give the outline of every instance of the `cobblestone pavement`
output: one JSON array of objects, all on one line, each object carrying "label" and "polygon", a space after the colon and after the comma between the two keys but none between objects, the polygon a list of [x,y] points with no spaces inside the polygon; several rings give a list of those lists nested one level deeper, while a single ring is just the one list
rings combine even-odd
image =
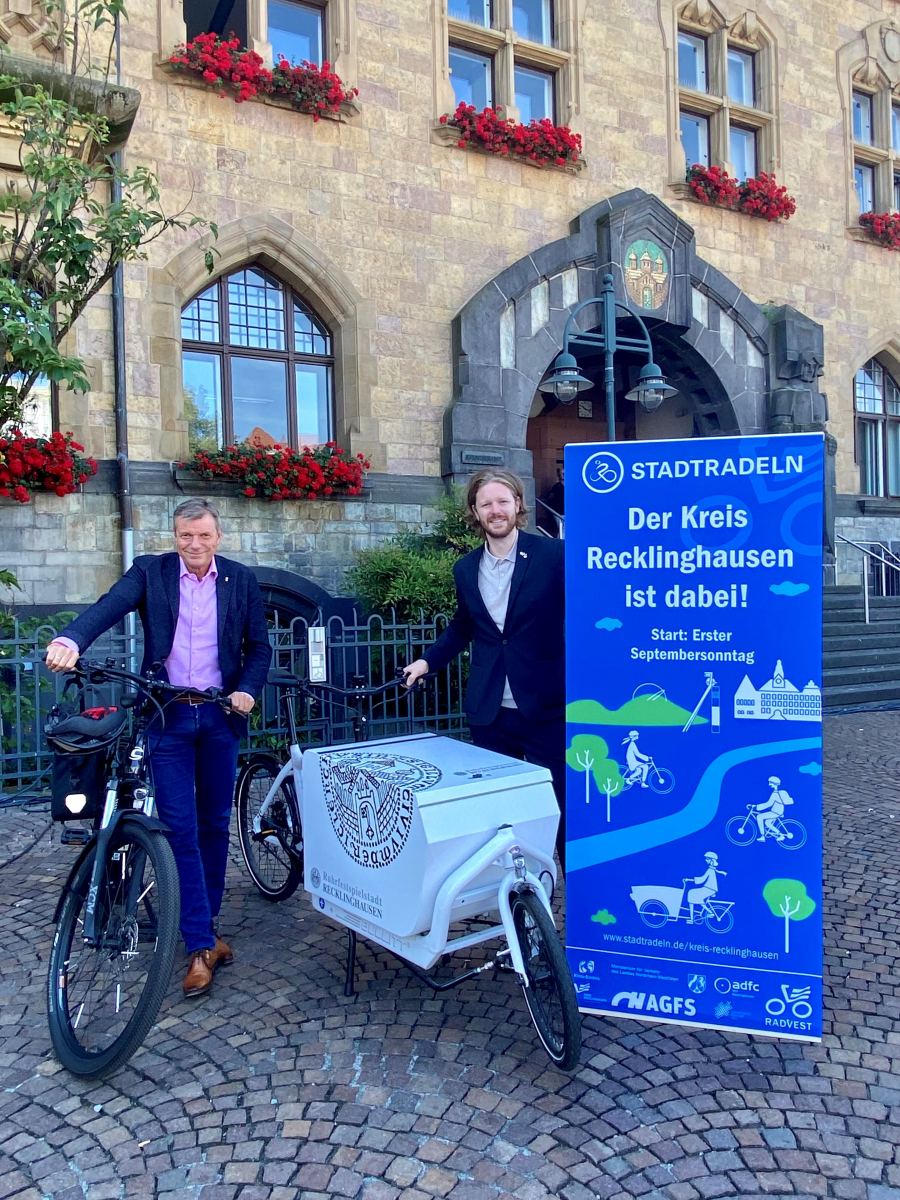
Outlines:
[{"label": "cobblestone pavement", "polygon": [[[892,822],[900,826],[900,712],[829,719],[826,731],[826,1022],[820,1046],[623,1020],[585,1019],[583,1065],[571,1078],[549,1068],[512,983],[484,976],[437,998],[387,957],[362,949],[361,995],[349,1001],[342,996],[343,934],[314,913],[300,896],[274,907],[259,898],[234,860],[221,923],[238,956],[205,1001],[182,1001],[177,978],[145,1047],[114,1079],[100,1084],[73,1080],[50,1057],[43,985],[56,895],[74,851],[43,832],[33,849],[0,871],[3,965],[0,977],[0,1199],[109,1200],[160,1196],[172,1200],[315,1200],[326,1197],[486,1200],[493,1196],[689,1200],[722,1196],[820,1196],[882,1200],[900,1198],[900,1010],[898,872],[900,857]],[[0,855],[7,860],[44,828],[35,816],[0,814]]]}]

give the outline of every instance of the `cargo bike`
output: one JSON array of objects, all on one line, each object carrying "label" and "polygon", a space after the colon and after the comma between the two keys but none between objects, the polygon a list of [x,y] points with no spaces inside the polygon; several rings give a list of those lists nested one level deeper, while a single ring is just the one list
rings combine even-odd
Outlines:
[{"label": "cargo bike", "polygon": [[[574,985],[550,909],[556,874],[553,854],[559,814],[548,770],[442,736],[425,733],[371,740],[367,738],[372,703],[402,680],[367,688],[359,678],[351,689],[311,682],[274,669],[267,682],[278,690],[290,737],[290,754],[284,763],[270,753],[253,753],[242,769],[235,792],[241,852],[255,885],[270,901],[284,900],[302,883],[314,908],[348,930],[348,947],[344,995],[353,996],[357,936],[387,950],[433,990],[444,990],[492,969],[514,972],[541,1042],[553,1063],[567,1071],[578,1066],[581,1044],[580,1019]],[[300,747],[296,704],[314,704],[326,697],[345,704],[352,716],[355,740],[344,745]],[[435,977],[432,970],[447,957],[490,942],[500,943],[487,961],[447,979]]]}]

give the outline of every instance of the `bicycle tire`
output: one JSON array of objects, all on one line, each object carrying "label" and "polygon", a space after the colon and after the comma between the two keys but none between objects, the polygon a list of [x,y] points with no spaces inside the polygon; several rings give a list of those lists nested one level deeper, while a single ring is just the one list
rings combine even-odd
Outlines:
[{"label": "bicycle tire", "polygon": [[669,769],[653,767],[648,777],[651,789],[657,794],[664,795],[670,793],[673,789],[675,785],[675,780],[674,775]]},{"label": "bicycle tire", "polygon": [[[295,846],[297,836],[302,840],[302,829],[293,780],[289,777],[282,782],[269,810],[272,832],[263,841],[254,830],[254,821],[271,786],[283,766],[272,754],[257,754],[250,757],[240,772],[236,788],[237,824],[241,852],[254,885],[265,898],[272,902],[280,902],[294,894],[303,877],[302,868],[288,850],[288,845]],[[296,836],[291,824],[296,826]]]},{"label": "bicycle tire", "polygon": [[655,929],[661,928],[670,920],[670,915],[666,906],[660,901],[651,899],[643,903],[639,909],[639,915],[644,923],[649,927]]},{"label": "bicycle tire", "polygon": [[[742,847],[750,846],[757,838],[757,826],[755,820],[746,817],[734,816],[726,823],[725,833],[729,840],[735,845]],[[739,832],[743,827],[744,833]]]},{"label": "bicycle tire", "polygon": [[[179,882],[174,855],[165,836],[134,819],[121,822],[107,844],[105,873],[96,899],[102,914],[98,922],[100,947],[78,946],[81,918],[91,880],[96,853],[96,841],[79,863],[68,881],[52,946],[48,975],[48,1018],[52,1045],[58,1061],[74,1075],[95,1079],[118,1070],[138,1050],[155,1021],[170,982],[177,943],[180,912]],[[118,1033],[123,983],[126,1001],[135,994],[134,1010]],[[109,965],[109,983],[103,991],[94,988],[97,975]],[[116,904],[127,889],[138,892],[137,903]],[[140,913],[144,912],[146,936],[141,937]],[[81,1024],[87,1005],[91,1005],[87,1021]],[[139,951],[141,941],[147,944],[147,955]],[[120,857],[129,846],[133,853]],[[110,1008],[115,988],[115,1009]]]},{"label": "bicycle tire", "polygon": [[793,835],[790,839],[786,838],[779,840],[778,844],[784,849],[790,851],[799,849],[807,842],[807,832],[804,826],[798,821],[791,819],[781,821],[786,833],[789,832]]},{"label": "bicycle tire", "polygon": [[715,912],[711,915],[707,915],[704,919],[704,923],[709,931],[718,934],[724,934],[728,932],[733,928],[734,922],[734,916],[730,909],[724,913]]},{"label": "bicycle tire", "polygon": [[[581,1023],[576,994],[564,951],[554,924],[540,898],[532,890],[518,890],[511,895],[510,902],[513,922],[528,977],[529,987],[522,987],[526,1004],[544,1049],[555,1065],[566,1071],[572,1071],[579,1064],[581,1051]],[[555,1000],[554,1013],[548,1012],[548,1003]]]}]

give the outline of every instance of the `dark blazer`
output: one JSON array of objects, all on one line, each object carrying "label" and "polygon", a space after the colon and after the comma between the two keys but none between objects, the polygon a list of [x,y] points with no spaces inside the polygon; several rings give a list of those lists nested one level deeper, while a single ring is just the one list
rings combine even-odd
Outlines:
[{"label": "dark blazer", "polygon": [[[179,610],[179,556],[174,553],[138,556],[128,572],[103,596],[58,635],[73,639],[82,653],[101,635],[134,610],[139,613],[144,632],[144,657],[140,673],[145,674],[154,663],[165,661],[171,651]],[[253,572],[244,565],[216,555],[218,573],[216,581],[219,663],[225,692],[243,691],[257,699],[265,683],[272,655],[261,593]]]},{"label": "dark blazer", "polygon": [[501,634],[481,598],[478,586],[478,574],[483,548],[476,549],[459,560],[454,567],[458,608],[447,629],[424,655],[431,670],[439,670],[473,642],[471,667],[464,705],[470,725],[487,725],[496,718],[501,704],[504,678],[508,677],[517,706],[528,721],[543,722],[563,718],[565,703],[564,575],[564,544],[558,540],[519,532],[504,629]]}]

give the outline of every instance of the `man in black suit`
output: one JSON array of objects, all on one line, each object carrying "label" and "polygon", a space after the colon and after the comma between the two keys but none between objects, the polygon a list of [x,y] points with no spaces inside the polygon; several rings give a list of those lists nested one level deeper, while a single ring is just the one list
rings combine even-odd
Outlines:
[{"label": "man in black suit", "polygon": [[471,668],[464,704],[473,742],[479,746],[550,769],[561,815],[556,847],[564,867],[565,831],[565,742],[564,547],[562,541],[524,533],[527,516],[522,479],[504,469],[486,469],[474,474],[467,489],[468,522],[483,534],[485,545],[460,559],[454,566],[458,608],[449,626],[424,657],[405,668],[407,687],[426,672],[439,670],[473,642]]},{"label": "man in black suit", "polygon": [[181,930],[190,959],[183,985],[185,996],[197,996],[209,991],[216,968],[234,961],[231,949],[215,932],[215,921],[223,899],[231,810],[239,741],[246,728],[246,718],[265,684],[271,653],[262,599],[254,574],[244,565],[215,555],[222,533],[218,510],[206,500],[186,500],[174,510],[175,553],[140,556],[106,595],[63,630],[48,648],[47,665],[53,671],[71,670],[81,654],[102,634],[134,610],[140,614],[144,635],[143,675],[157,662],[171,683],[201,692],[211,687],[222,689],[231,700],[232,714],[187,694],[165,708],[164,727],[152,726],[149,747],[157,810],[166,827],[178,868],[181,898]]}]

